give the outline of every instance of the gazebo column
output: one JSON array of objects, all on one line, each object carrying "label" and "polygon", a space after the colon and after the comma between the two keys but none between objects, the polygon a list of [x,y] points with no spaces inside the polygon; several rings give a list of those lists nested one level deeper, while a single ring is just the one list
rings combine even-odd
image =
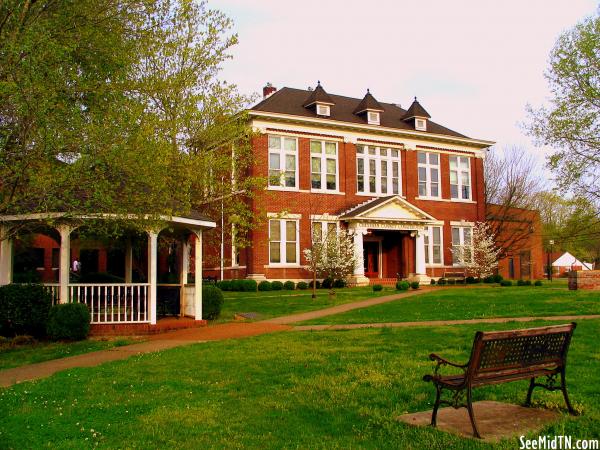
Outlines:
[{"label": "gazebo column", "polygon": [[154,231],[148,231],[148,283],[149,283],[147,296],[148,300],[148,304],[149,320],[152,325],[156,324],[157,318],[157,277],[158,267],[157,262],[158,240],[158,233]]},{"label": "gazebo column", "polygon": [[188,300],[185,287],[188,282],[189,262],[189,258],[190,246],[188,242],[188,238],[186,235],[182,240],[182,252],[180,278],[180,316],[184,316]]},{"label": "gazebo column", "polygon": [[131,238],[127,238],[126,242],[125,255],[125,283],[132,283],[133,256],[133,248]]},{"label": "gazebo column", "polygon": [[194,295],[195,303],[195,320],[202,320],[202,232],[203,231],[199,230],[195,232],[195,248],[194,246],[195,254],[194,260],[195,276],[195,281],[194,286],[195,290]]},{"label": "gazebo column", "polygon": [[65,224],[57,226],[60,236],[60,257],[59,280],[59,303],[69,303],[70,262],[71,255],[70,254],[70,236],[73,228]]},{"label": "gazebo column", "polygon": [[365,286],[369,284],[369,280],[364,274],[364,255],[363,236],[367,230],[364,230],[359,227],[353,227],[351,228],[354,232],[353,238],[354,244],[354,252],[356,256],[356,263],[353,275],[351,279],[351,283],[357,286]]},{"label": "gazebo column", "polygon": [[6,226],[2,226],[0,230],[0,251],[0,285],[4,285],[12,283],[13,271],[13,242],[12,238],[9,238],[10,228]]}]

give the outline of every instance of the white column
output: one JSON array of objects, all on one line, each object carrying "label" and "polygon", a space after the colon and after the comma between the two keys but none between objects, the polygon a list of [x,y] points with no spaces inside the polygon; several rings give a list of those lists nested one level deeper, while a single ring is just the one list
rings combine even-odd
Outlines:
[{"label": "white column", "polygon": [[7,236],[10,231],[8,226],[3,226],[0,230],[0,251],[0,285],[4,285],[12,283],[13,267],[13,240]]},{"label": "white column", "polygon": [[415,271],[416,275],[426,275],[425,264],[425,252],[424,231],[418,231],[415,238]]},{"label": "white column", "polygon": [[190,252],[191,248],[187,237],[183,239],[182,248],[182,265],[181,282],[183,286],[188,283],[189,264]]},{"label": "white column", "polygon": [[196,237],[195,242],[195,256],[194,260],[195,266],[195,293],[194,297],[195,301],[195,320],[202,320],[202,231],[200,230],[195,233]]},{"label": "white column", "polygon": [[132,283],[132,277],[133,255],[133,251],[131,239],[127,238],[126,244],[125,255],[125,283]]},{"label": "white column", "polygon": [[364,258],[363,235],[363,231],[360,229],[355,229],[353,238],[354,242],[354,248],[355,254],[357,259],[354,271],[355,276],[364,276]]},{"label": "white column", "polygon": [[69,303],[69,292],[70,270],[71,257],[70,253],[70,235],[73,227],[64,224],[57,227],[60,234],[60,258],[59,281],[59,303]]},{"label": "white column", "polygon": [[154,231],[148,231],[148,281],[149,285],[148,294],[148,299],[149,319],[151,324],[156,324],[157,318],[157,275],[158,269],[157,265],[158,233]]}]

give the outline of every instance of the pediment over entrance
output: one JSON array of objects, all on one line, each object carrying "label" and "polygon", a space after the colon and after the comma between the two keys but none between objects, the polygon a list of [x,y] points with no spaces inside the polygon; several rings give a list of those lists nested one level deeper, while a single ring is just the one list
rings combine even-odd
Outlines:
[{"label": "pediment over entrance", "polygon": [[342,214],[339,219],[350,221],[381,221],[405,223],[407,222],[425,224],[429,223],[436,220],[435,218],[399,196],[382,197],[373,199],[358,205]]}]

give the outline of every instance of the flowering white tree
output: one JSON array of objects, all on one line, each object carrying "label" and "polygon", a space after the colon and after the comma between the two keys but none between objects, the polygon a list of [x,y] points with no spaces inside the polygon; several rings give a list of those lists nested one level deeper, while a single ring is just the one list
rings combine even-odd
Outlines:
[{"label": "flowering white tree", "polygon": [[[329,232],[324,236],[313,236],[313,240],[312,247],[303,251],[308,264],[309,269],[317,276],[325,278],[330,278],[334,280],[344,279],[353,273],[357,259],[354,249],[353,234],[346,230],[340,230],[337,232]],[[329,290],[331,295],[335,294],[333,287]]]},{"label": "flowering white tree", "polygon": [[460,265],[464,266],[470,273],[477,275],[480,279],[492,275],[494,270],[498,265],[498,259],[501,249],[496,248],[495,235],[489,225],[485,222],[476,222],[474,226],[469,240],[465,237],[464,245],[456,246],[451,249]]}]

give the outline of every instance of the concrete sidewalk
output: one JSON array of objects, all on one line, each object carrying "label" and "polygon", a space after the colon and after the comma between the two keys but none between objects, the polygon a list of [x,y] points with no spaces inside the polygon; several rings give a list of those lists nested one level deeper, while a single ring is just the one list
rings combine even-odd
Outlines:
[{"label": "concrete sidewalk", "polygon": [[519,322],[527,322],[540,320],[547,321],[572,321],[579,320],[600,319],[600,315],[564,315],[562,316],[519,317],[507,318],[473,319],[453,320],[424,321],[402,322],[378,323],[350,324],[326,325],[311,325],[297,326],[293,327],[292,331],[313,331],[346,330],[372,328],[407,327],[443,326],[454,325],[496,323]]},{"label": "concrete sidewalk", "polygon": [[[290,324],[341,313],[353,310],[381,304],[412,297],[418,295],[424,294],[435,290],[428,287],[415,290],[379,297],[357,302],[343,304],[323,309],[269,319],[260,322],[260,323],[281,324]],[[449,288],[436,288],[435,291],[438,292]]]},{"label": "concrete sidewalk", "polygon": [[93,367],[106,362],[125,359],[135,355],[160,351],[194,343],[218,340],[243,338],[273,332],[288,330],[289,326],[273,324],[245,323],[227,323],[205,327],[179,330],[149,337],[149,341],[89,353],[32,364],[4,370],[0,370],[0,387],[7,387],[17,383],[47,377],[59,371],[79,367]]}]

